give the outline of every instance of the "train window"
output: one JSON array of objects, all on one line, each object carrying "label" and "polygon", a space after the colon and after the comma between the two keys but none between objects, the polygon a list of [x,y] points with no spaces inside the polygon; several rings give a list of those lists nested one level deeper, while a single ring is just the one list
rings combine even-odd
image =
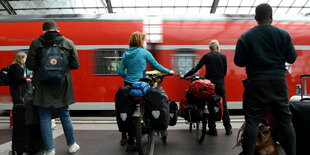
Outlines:
[{"label": "train window", "polygon": [[172,60],[172,64],[174,67],[175,74],[182,75],[184,75],[185,74],[195,66],[195,60],[197,56],[192,49],[188,49],[184,50],[178,50],[173,56]]},{"label": "train window", "polygon": [[122,56],[125,51],[125,49],[103,49],[101,50],[97,50],[96,53],[96,65],[95,74],[98,75],[117,75],[117,73]]}]

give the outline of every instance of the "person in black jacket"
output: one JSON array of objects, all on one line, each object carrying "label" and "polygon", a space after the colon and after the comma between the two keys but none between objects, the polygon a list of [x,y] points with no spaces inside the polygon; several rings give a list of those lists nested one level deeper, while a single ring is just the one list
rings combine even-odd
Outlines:
[{"label": "person in black jacket", "polygon": [[288,32],[272,25],[272,9],[270,5],[266,3],[264,3],[257,6],[255,12],[255,18],[258,25],[250,29],[241,35],[237,41],[236,50],[234,58],[234,63],[240,67],[246,67],[247,79],[243,96],[243,108],[245,115],[245,120],[246,124],[243,135],[243,152],[240,154],[249,155],[254,155],[259,124],[267,106],[271,108],[272,113],[276,120],[278,129],[280,129],[283,140],[281,144],[287,155],[296,155],[296,138],[294,129],[291,121],[292,117],[289,107],[288,98],[288,88],[285,76],[286,74],[286,69],[285,62],[290,63],[294,63],[297,57],[297,55],[290,36]]},{"label": "person in black jacket", "polygon": [[[206,73],[205,78],[210,80],[214,85],[215,83],[215,93],[221,97],[222,97],[223,101],[224,109],[223,124],[226,130],[226,135],[231,135],[232,133],[232,127],[230,123],[230,119],[229,112],[227,107],[226,94],[224,78],[226,76],[227,70],[227,63],[226,56],[222,53],[220,53],[219,48],[219,42],[216,40],[212,40],[209,45],[209,47],[211,51],[203,56],[196,66],[183,76],[186,77],[192,75],[195,73],[205,65],[206,69]],[[215,121],[208,117],[208,124],[209,130],[207,134],[215,136],[219,135],[217,133]]]},{"label": "person in black jacket", "polygon": [[[55,150],[53,140],[53,135],[51,125],[52,111],[56,110],[59,117],[61,121],[68,147],[69,147],[68,152],[70,153],[74,153],[80,150],[80,146],[76,143],[73,126],[70,115],[69,106],[75,102],[72,80],[71,71],[79,68],[80,64],[78,54],[75,47],[73,42],[69,39],[60,34],[57,23],[52,20],[48,20],[42,24],[42,29],[44,33],[38,39],[33,40],[29,48],[28,59],[27,57],[26,64],[27,68],[28,68],[34,72],[32,83],[35,89],[34,96],[33,105],[37,106],[38,111],[40,119],[41,133],[43,139],[45,150],[44,155],[55,155]],[[63,82],[57,83],[46,83],[46,81],[41,81],[40,78],[40,71],[43,67],[41,65],[43,55],[47,54],[46,48],[57,45],[65,52],[68,57],[68,63],[66,67],[66,71],[63,76]],[[57,59],[50,59],[50,64],[57,65]]]},{"label": "person in black jacket", "polygon": [[26,78],[25,74],[24,73],[24,69],[25,63],[27,56],[25,53],[21,52],[20,52],[18,53],[17,53],[14,61],[12,65],[10,65],[8,73],[8,77],[10,85],[10,93],[12,97],[12,100],[13,104],[21,104],[23,103],[23,99],[22,99],[25,94],[27,89],[27,85],[26,84],[27,82],[31,82],[31,79]]}]

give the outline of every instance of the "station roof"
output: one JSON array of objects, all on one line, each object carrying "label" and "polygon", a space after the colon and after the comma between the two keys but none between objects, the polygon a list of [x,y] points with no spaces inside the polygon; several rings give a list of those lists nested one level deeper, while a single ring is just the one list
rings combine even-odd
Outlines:
[{"label": "station roof", "polygon": [[28,15],[35,14],[39,15],[46,14],[104,14],[108,13],[119,14],[212,14],[210,13],[219,14],[254,14],[256,6],[262,3],[267,3],[271,5],[275,14],[284,15],[308,15],[310,12],[310,0],[0,0],[0,15]]}]

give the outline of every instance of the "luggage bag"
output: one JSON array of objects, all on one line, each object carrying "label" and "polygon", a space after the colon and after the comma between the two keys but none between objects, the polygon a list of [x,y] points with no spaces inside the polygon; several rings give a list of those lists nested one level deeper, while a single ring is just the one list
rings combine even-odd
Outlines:
[{"label": "luggage bag", "polygon": [[301,88],[298,88],[298,94],[291,97],[289,101],[290,105],[290,109],[292,114],[292,120],[296,135],[296,154],[301,155],[309,155],[310,153],[309,145],[310,135],[310,96],[307,92],[307,81],[310,77],[310,75],[302,75],[301,74],[300,79]]},{"label": "luggage bag", "polygon": [[18,153],[16,154],[19,155],[27,153],[25,154],[34,154],[43,149],[43,143],[40,129],[40,125],[39,123],[33,124],[26,124],[25,115],[26,111],[25,110],[25,104],[15,104],[13,107],[13,123],[12,144],[12,154]]}]

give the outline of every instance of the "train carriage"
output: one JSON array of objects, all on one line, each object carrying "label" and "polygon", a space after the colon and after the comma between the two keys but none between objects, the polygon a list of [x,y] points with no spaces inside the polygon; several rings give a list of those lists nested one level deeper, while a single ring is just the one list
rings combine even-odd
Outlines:
[{"label": "train carriage", "polygon": [[[0,68],[11,64],[14,57],[17,51],[27,51],[32,40],[43,34],[42,29],[42,23],[49,19],[53,19],[58,23],[60,32],[75,43],[80,59],[81,67],[77,70],[72,71],[74,89],[77,104],[74,104],[70,109],[77,110],[114,110],[114,96],[119,86],[123,85],[123,79],[117,75],[117,69],[123,53],[128,47],[129,38],[132,32],[137,31],[141,31],[147,33],[149,37],[148,48],[160,64],[168,68],[176,71],[176,75],[166,78],[162,85],[170,98],[178,102],[182,99],[184,92],[188,86],[188,82],[180,80],[177,75],[184,74],[193,67],[204,54],[209,51],[208,45],[211,40],[216,39],[220,42],[220,51],[227,56],[228,66],[227,75],[225,79],[228,105],[230,109],[242,109],[242,100],[243,88],[241,80],[246,78],[245,69],[235,66],[233,62],[235,45],[239,36],[247,30],[256,25],[254,17],[250,15],[153,15],[146,16],[136,15],[103,14],[101,15],[67,15],[15,16],[0,16]],[[275,17],[273,24],[288,31],[291,35],[298,55],[296,62],[292,65],[287,64],[288,72],[287,77],[289,88],[289,97],[295,94],[295,87],[299,80],[299,75],[305,74],[309,74],[310,61],[307,61],[310,56],[310,35],[308,31],[310,28],[310,21],[309,17],[303,16],[297,16],[287,17]],[[7,86],[0,86],[0,109],[11,109],[11,98]],[[204,68],[197,74],[204,75]]]}]

